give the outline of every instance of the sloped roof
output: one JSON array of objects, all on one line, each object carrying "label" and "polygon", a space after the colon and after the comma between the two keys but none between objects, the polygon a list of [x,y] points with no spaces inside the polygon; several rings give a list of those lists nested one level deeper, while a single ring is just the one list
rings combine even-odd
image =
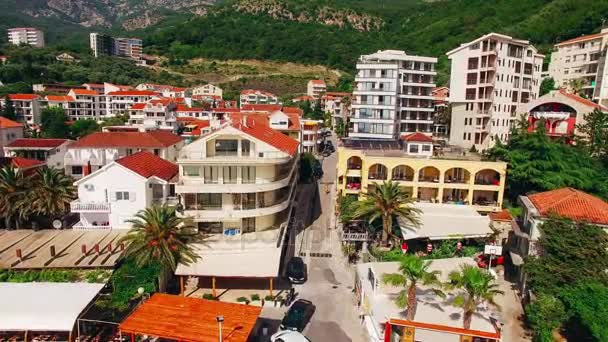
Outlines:
[{"label": "sloped roof", "polygon": [[0,116],[0,128],[14,128],[23,127],[23,125],[22,124],[6,118]]},{"label": "sloped roof", "polygon": [[116,160],[117,163],[137,173],[146,178],[154,176],[167,181],[174,177],[178,172],[178,166],[151,153],[142,151],[126,157]]},{"label": "sloped roof", "polygon": [[604,32],[605,33],[600,33],[582,36],[568,40],[555,44],[555,46],[559,46],[566,45],[579,42],[596,39],[601,38],[608,33]]},{"label": "sloped roof", "polygon": [[181,112],[201,112],[205,111],[205,109],[201,107],[189,107],[186,105],[182,104],[178,104],[176,110],[176,111]]},{"label": "sloped roof", "polygon": [[0,168],[5,166],[9,166],[23,170],[45,165],[45,162],[34,159],[30,159],[19,157],[0,157]]},{"label": "sloped roof", "polygon": [[10,94],[8,95],[10,100],[32,100],[40,98],[40,96],[36,94]]},{"label": "sloped roof", "polygon": [[287,106],[282,108],[282,111],[287,114],[296,114],[301,117],[304,113],[302,109],[297,107],[287,107]]},{"label": "sloped roof", "polygon": [[136,103],[131,106],[131,110],[142,110],[146,107],[146,103]]},{"label": "sloped roof", "polygon": [[57,139],[35,138],[22,138],[14,141],[5,147],[14,148],[54,148],[58,147],[69,140],[66,139]]},{"label": "sloped roof", "polygon": [[509,222],[513,220],[513,218],[509,211],[506,209],[501,210],[503,211],[489,213],[489,216],[492,221],[502,221]]},{"label": "sloped roof", "polygon": [[73,97],[69,96],[63,96],[49,95],[45,97],[47,101],[56,102],[72,102],[76,100]]},{"label": "sloped roof", "polygon": [[259,95],[264,95],[268,97],[276,97],[276,95],[266,91],[250,89],[244,89],[246,90],[242,90],[240,94],[243,95],[248,95],[252,94]]},{"label": "sloped roof", "polygon": [[151,91],[128,90],[121,90],[119,91],[110,92],[106,95],[115,96],[155,96],[159,95],[157,92]]},{"label": "sloped roof", "polygon": [[274,111],[281,110],[282,106],[283,105],[275,104],[246,104],[244,105],[243,105],[241,110],[244,111],[261,111],[270,112]]},{"label": "sloped roof", "polygon": [[402,135],[401,138],[402,140],[410,142],[427,142],[431,143],[433,142],[432,137],[426,135],[420,132],[416,132],[406,135]]},{"label": "sloped roof", "polygon": [[99,93],[93,90],[83,89],[79,89],[73,88],[75,89],[71,89],[71,93],[72,92],[76,95],[90,95],[94,96],[96,95],[100,95]]},{"label": "sloped roof", "polygon": [[559,89],[559,93],[567,97],[572,100],[576,101],[582,104],[590,107],[594,109],[607,110],[607,108],[600,105],[592,101],[579,96],[575,94],[570,93],[563,89]]},{"label": "sloped roof", "polygon": [[547,216],[554,214],[568,218],[577,221],[583,221],[596,224],[608,225],[608,203],[597,197],[591,195],[579,190],[567,187],[555,190],[532,194],[527,196],[532,203],[536,208],[541,216]]},{"label": "sloped roof", "polygon": [[243,125],[242,123],[233,123],[233,127],[234,127],[249,135],[266,143],[292,156],[297,152],[299,146],[299,142],[275,130],[264,124],[255,124],[251,118],[247,118],[247,125]]},{"label": "sloped roof", "polygon": [[312,82],[310,83],[320,85],[325,85],[325,81],[323,80],[311,80],[308,82]]},{"label": "sloped roof", "polygon": [[167,147],[179,143],[182,139],[178,136],[172,133],[161,130],[146,132],[96,132],[83,137],[71,145],[71,148],[97,148],[118,147],[141,148],[158,148]]}]

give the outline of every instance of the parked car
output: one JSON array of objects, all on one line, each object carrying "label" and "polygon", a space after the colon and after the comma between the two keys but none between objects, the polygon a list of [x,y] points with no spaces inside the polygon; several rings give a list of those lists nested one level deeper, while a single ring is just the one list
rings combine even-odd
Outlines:
[{"label": "parked car", "polygon": [[311,342],[308,338],[299,332],[286,330],[284,331],[280,331],[271,336],[270,342]]},{"label": "parked car", "polygon": [[[488,267],[488,263],[490,259],[490,255],[484,254],[482,254],[477,257],[477,261],[478,267],[482,268],[486,268]],[[491,266],[494,267],[498,265],[503,265],[504,263],[504,256],[500,255],[502,256],[493,256],[492,259]]]},{"label": "parked car", "polygon": [[298,257],[294,257],[289,260],[287,265],[287,269],[286,274],[291,283],[297,284],[301,284],[305,282],[307,277],[307,269],[305,264],[302,258]]},{"label": "parked car", "polygon": [[310,301],[302,299],[298,299],[290,306],[282,321],[281,320],[280,329],[285,330],[297,331],[302,332],[308,322],[312,316],[315,310],[315,306]]}]

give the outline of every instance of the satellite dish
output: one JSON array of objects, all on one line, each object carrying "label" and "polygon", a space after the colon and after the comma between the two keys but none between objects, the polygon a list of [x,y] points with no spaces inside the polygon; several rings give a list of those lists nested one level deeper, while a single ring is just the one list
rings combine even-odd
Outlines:
[{"label": "satellite dish", "polygon": [[57,229],[61,229],[63,226],[63,224],[61,220],[60,219],[56,219],[52,221],[52,224],[53,228]]}]

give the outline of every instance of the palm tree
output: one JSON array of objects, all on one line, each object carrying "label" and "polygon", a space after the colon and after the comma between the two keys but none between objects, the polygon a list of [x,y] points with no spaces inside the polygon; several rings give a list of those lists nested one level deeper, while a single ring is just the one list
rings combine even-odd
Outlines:
[{"label": "palm tree", "polygon": [[37,170],[33,178],[33,187],[36,191],[32,191],[30,195],[31,199],[30,206],[33,213],[44,216],[51,219],[57,216],[62,215],[69,210],[69,203],[76,198],[76,190],[73,184],[73,179],[68,176],[62,170],[46,167]]},{"label": "palm tree", "polygon": [[407,309],[406,319],[412,321],[415,317],[417,306],[416,290],[419,283],[424,285],[431,286],[431,290],[444,299],[445,295],[440,289],[442,285],[437,276],[442,272],[429,270],[431,261],[424,260],[415,255],[407,254],[401,261],[399,268],[400,273],[382,274],[382,281],[386,284],[404,287],[396,299],[396,303],[399,308]]},{"label": "palm tree", "polygon": [[488,303],[498,307],[495,301],[495,296],[499,294],[503,294],[503,292],[497,289],[498,285],[494,283],[494,278],[487,272],[475,266],[469,265],[462,265],[460,271],[454,271],[449,274],[449,278],[450,282],[447,286],[452,289],[459,289],[464,292],[455,297],[452,305],[463,308],[464,312],[463,319],[463,328],[470,329],[472,317],[481,303]]},{"label": "palm tree", "polygon": [[159,290],[164,292],[166,281],[165,275],[169,272],[174,272],[180,263],[188,265],[199,258],[190,244],[195,241],[196,235],[193,224],[190,219],[181,218],[176,215],[175,208],[166,206],[159,207],[155,206],[139,211],[133,219],[128,221],[132,226],[128,233],[120,241],[128,244],[124,257],[131,258],[140,266],[152,264],[158,264],[162,267],[159,276]]},{"label": "palm tree", "polygon": [[420,214],[420,210],[412,206],[413,201],[403,189],[396,183],[391,181],[386,182],[365,193],[366,198],[360,201],[354,203],[354,208],[353,219],[368,218],[370,223],[378,218],[382,217],[383,227],[381,241],[383,246],[387,246],[389,234],[392,234],[393,221],[394,217],[400,217],[415,227],[419,226],[418,214]]},{"label": "palm tree", "polygon": [[8,229],[12,228],[12,222],[14,221],[17,229],[20,225],[20,222],[28,216],[27,206],[24,204],[28,202],[29,187],[30,181],[19,169],[6,166],[0,170],[0,216],[4,217],[6,228]]},{"label": "palm tree", "polygon": [[588,83],[586,79],[582,78],[578,78],[576,79],[572,79],[568,82],[568,86],[569,88],[572,93],[580,96],[582,92],[583,87],[585,87]]}]

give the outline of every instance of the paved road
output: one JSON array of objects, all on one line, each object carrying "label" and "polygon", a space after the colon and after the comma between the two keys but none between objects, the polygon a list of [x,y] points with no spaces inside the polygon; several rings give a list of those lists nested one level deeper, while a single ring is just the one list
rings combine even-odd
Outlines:
[{"label": "paved road", "polygon": [[[333,226],[333,216],[335,201],[335,188],[337,152],[322,160],[324,175],[318,184],[307,187],[301,187],[301,196],[298,202],[298,212],[305,228],[300,233],[304,238],[300,237],[303,242],[303,249],[306,253],[305,261],[308,267],[309,276],[306,284],[294,286],[298,297],[310,300],[316,305],[316,311],[303,333],[314,342],[322,342],[365,341],[365,334],[358,318],[358,312],[354,303],[353,289],[354,281],[352,271],[343,261],[338,238]],[[316,253],[326,254],[326,257],[315,257]],[[327,186],[331,189],[331,193],[326,193]],[[332,139],[337,147],[335,137]]]}]

